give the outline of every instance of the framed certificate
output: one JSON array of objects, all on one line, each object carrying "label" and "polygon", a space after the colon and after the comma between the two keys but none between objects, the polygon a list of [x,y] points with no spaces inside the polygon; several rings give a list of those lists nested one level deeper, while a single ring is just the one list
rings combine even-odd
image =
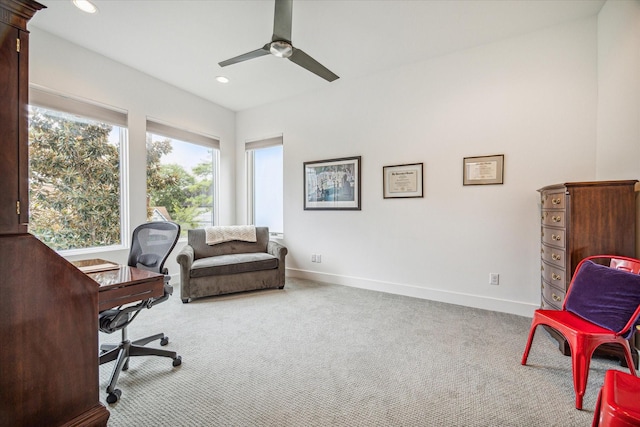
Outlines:
[{"label": "framed certificate", "polygon": [[383,166],[383,196],[385,199],[390,198],[408,198],[423,197],[423,163],[416,163],[412,164],[408,164],[388,166]]},{"label": "framed certificate", "polygon": [[463,185],[476,185],[499,184],[503,184],[504,168],[504,155],[493,155],[491,156],[467,157],[463,159]]}]

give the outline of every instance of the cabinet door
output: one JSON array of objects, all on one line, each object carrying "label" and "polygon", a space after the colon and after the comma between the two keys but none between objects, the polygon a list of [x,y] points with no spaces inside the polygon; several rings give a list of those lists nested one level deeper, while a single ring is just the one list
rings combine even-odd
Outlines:
[{"label": "cabinet door", "polygon": [[0,234],[26,232],[28,200],[27,196],[28,188],[28,153],[26,129],[27,112],[23,111],[27,106],[20,107],[20,99],[25,97],[27,88],[20,90],[21,75],[27,76],[27,69],[26,60],[21,59],[20,50],[27,48],[26,43],[20,40],[22,31],[4,23],[0,22],[0,167],[2,178],[0,182]]}]

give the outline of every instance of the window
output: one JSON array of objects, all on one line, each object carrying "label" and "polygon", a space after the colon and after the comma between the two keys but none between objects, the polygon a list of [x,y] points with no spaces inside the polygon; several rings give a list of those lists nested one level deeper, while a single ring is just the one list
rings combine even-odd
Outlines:
[{"label": "window", "polygon": [[125,207],[123,192],[123,170],[127,133],[127,114],[32,88],[29,110],[29,169],[30,210],[29,231],[53,249],[59,251],[68,251],[100,247],[118,246],[123,244],[123,222]]},{"label": "window", "polygon": [[188,229],[208,227],[216,224],[216,189],[215,180],[219,159],[219,140],[214,138],[168,126],[156,121],[147,120],[147,208],[148,220],[169,220],[179,223],[182,229],[182,235],[186,235]]},{"label": "window", "polygon": [[245,143],[248,178],[248,223],[259,226],[268,226],[271,236],[283,237],[284,229],[283,222],[283,138],[281,136],[272,138],[249,142]]}]

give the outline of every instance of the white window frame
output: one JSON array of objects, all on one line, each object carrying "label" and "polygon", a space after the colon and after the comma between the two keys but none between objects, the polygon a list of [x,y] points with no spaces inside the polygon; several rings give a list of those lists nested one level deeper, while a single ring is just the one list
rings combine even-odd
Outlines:
[{"label": "white window frame", "polygon": [[50,90],[37,85],[30,85],[29,96],[29,105],[57,111],[107,123],[120,127],[120,172],[120,245],[96,246],[84,248],[55,251],[63,256],[71,256],[126,249],[129,247],[129,179],[127,171],[129,167],[128,158],[129,147],[128,134],[128,111],[92,101],[74,97]]},{"label": "white window frame", "polygon": [[[280,135],[256,140],[245,141],[245,156],[247,187],[247,199],[246,203],[247,207],[247,223],[250,224],[255,225],[255,175],[254,171],[255,161],[255,150],[263,148],[267,148],[277,146],[283,146],[283,137],[281,133]],[[280,239],[284,239],[284,221],[283,224],[283,232],[269,232],[271,238]]]},{"label": "white window frame", "polygon": [[[146,133],[150,133],[156,135],[178,140],[184,142],[212,149],[213,153],[212,157],[213,197],[212,216],[212,225],[217,225],[219,221],[219,172],[220,150],[220,138],[202,133],[186,129],[167,123],[155,118],[146,117]],[[181,237],[179,241],[186,241],[187,237]]]}]

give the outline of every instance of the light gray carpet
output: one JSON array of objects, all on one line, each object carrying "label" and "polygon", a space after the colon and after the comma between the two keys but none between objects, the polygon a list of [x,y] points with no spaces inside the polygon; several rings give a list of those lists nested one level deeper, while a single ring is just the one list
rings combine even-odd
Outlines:
[{"label": "light gray carpet", "polygon": [[[590,426],[596,397],[606,369],[622,369],[615,361],[593,360],[583,411],[575,410],[570,359],[558,353],[556,345],[541,328],[537,333],[527,366],[519,365],[530,322],[529,318],[341,286],[288,278],[285,290],[273,290],[203,299],[182,305],[178,288],[170,300],[142,313],[128,330],[132,339],[163,331],[171,338],[167,348],[179,351],[184,363],[175,369],[166,358],[142,357],[131,359],[129,370],[120,376],[121,401],[109,406],[104,401],[112,363],[100,367],[100,397],[111,412],[109,426],[524,426]],[[119,333],[99,336],[102,343],[118,341]]]}]

